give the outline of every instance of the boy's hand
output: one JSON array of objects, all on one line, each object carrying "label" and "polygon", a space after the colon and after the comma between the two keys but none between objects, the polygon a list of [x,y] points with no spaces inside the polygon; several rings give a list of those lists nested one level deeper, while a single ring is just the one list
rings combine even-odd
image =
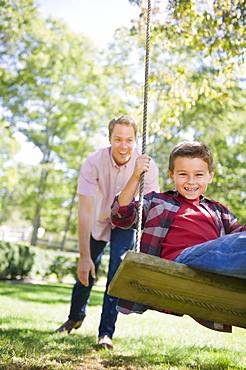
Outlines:
[{"label": "boy's hand", "polygon": [[138,189],[141,175],[143,172],[147,172],[149,169],[151,159],[152,158],[145,154],[137,158],[134,169],[133,173],[126,185],[119,195],[118,198],[118,202],[120,206],[124,206],[130,204],[132,201]]},{"label": "boy's hand", "polygon": [[144,172],[148,172],[150,164],[151,159],[152,158],[147,155],[148,154],[144,154],[137,158],[135,165],[134,171],[134,175],[139,181],[140,179],[140,175]]}]

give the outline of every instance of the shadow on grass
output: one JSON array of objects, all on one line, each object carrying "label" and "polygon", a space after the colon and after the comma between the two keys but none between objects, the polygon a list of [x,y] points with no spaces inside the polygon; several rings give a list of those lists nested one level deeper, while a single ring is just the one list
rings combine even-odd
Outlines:
[{"label": "shadow on grass", "polygon": [[[0,330],[1,344],[0,365],[0,369],[19,370],[60,369],[62,364],[62,369],[112,369],[132,370],[147,369],[175,369],[224,370],[228,369],[241,370],[244,368],[236,363],[236,358],[240,358],[243,355],[238,351],[234,351],[233,355],[228,353],[227,348],[216,349],[211,346],[187,345],[173,347],[172,344],[160,343],[158,348],[143,347],[138,351],[139,338],[133,339],[131,341],[132,348],[136,348],[136,352],[132,355],[127,355],[116,353],[117,349],[114,351],[106,351],[96,352],[95,337],[91,335],[81,335],[76,333],[71,335],[51,334],[52,333],[37,330],[21,329]],[[83,363],[87,363],[88,367],[80,367]],[[43,365],[39,364],[42,358]],[[123,345],[122,341],[119,345]],[[52,361],[54,365],[50,365]]]},{"label": "shadow on grass", "polygon": [[[49,304],[66,303],[70,304],[73,285],[69,285],[61,283],[55,284],[31,284],[27,283],[23,284],[19,282],[13,284],[9,282],[0,282],[0,294],[13,298],[17,298],[20,300],[34,302]],[[102,305],[103,294],[103,290],[99,290],[93,289],[93,294],[90,299],[90,306],[95,306]]]},{"label": "shadow on grass", "polygon": [[51,331],[42,331],[34,329],[12,329],[4,330],[0,329],[1,344],[7,343],[10,345],[5,348],[5,352],[2,350],[1,354],[6,353],[13,352],[15,349],[19,351],[18,354],[22,353],[22,349],[25,353],[38,354],[43,355],[47,353],[51,353],[55,349],[59,354],[62,346],[62,351],[66,351],[66,348],[69,354],[76,354],[84,350],[88,349],[88,346],[95,346],[95,337],[91,335],[82,336],[77,334],[69,335],[65,334],[56,334]]},{"label": "shadow on grass", "polygon": [[[135,369],[186,369],[209,370],[243,370],[242,366],[238,365],[233,361],[223,357],[223,353],[221,353],[220,357],[214,360],[213,356],[204,360],[200,360],[197,356],[197,352],[201,355],[203,350],[199,347],[193,347],[187,346],[187,348],[180,349],[179,347],[172,349],[168,355],[157,355],[149,353],[142,353],[137,356],[113,356],[109,359],[103,359],[102,363],[105,368],[114,369]],[[206,350],[204,350],[205,354]]]},{"label": "shadow on grass", "polygon": [[[90,370],[113,369],[130,370],[170,369],[229,370],[241,370],[245,369],[240,364],[244,355],[238,350],[229,350],[223,347],[218,349],[208,345],[186,344],[179,345],[171,340],[164,339],[152,340],[147,338],[146,342],[140,337],[117,339],[115,351],[105,351],[97,352],[96,343],[96,336],[83,334],[75,332],[70,335],[54,334],[50,331],[46,331],[34,328],[33,319],[27,315],[23,318],[14,316],[14,320],[20,324],[22,319],[30,328],[14,328],[4,329],[9,322],[13,320],[13,315],[9,314],[4,317],[3,325],[0,329],[0,370],[64,370]],[[63,303],[70,304],[72,285],[64,284],[23,284],[19,283],[15,284],[0,282],[0,293],[13,299],[13,306],[18,305],[18,300],[30,303],[30,314],[37,307],[31,303],[40,303],[51,304]],[[102,306],[103,289],[95,288],[91,297],[90,306]]]}]

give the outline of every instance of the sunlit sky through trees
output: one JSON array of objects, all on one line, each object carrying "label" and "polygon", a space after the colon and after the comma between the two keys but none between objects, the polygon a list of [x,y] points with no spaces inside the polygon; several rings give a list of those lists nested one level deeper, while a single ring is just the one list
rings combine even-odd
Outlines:
[{"label": "sunlit sky through trees", "polygon": [[[108,43],[113,40],[113,35],[116,29],[122,26],[130,27],[132,19],[137,18],[139,13],[139,8],[135,5],[131,5],[128,0],[109,0],[105,1],[99,0],[51,0],[37,0],[38,9],[43,18],[50,16],[64,20],[72,31],[84,34],[92,40],[99,49],[106,48]],[[36,164],[40,162],[41,154],[38,149],[34,149],[33,144],[24,141],[24,136],[18,135],[17,139],[21,142],[22,148],[17,156],[19,161],[28,164]]]}]

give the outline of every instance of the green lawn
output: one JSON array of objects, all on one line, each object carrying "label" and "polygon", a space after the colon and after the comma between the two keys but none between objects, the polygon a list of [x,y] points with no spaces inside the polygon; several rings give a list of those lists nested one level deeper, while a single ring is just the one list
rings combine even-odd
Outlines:
[{"label": "green lawn", "polygon": [[69,309],[72,285],[66,284],[29,284],[0,282],[0,369],[13,370],[56,370],[61,369],[72,370],[117,369],[121,370],[156,369],[199,369],[203,370],[216,369],[246,369],[246,330],[238,328],[233,328],[233,334],[220,333],[204,328],[187,316],[181,318],[150,311],[142,315],[119,316],[117,327],[114,337],[115,351],[106,350],[98,352],[96,348],[97,332],[100,316],[103,288],[95,287],[92,294],[87,318],[81,328],[69,335],[53,334],[53,332],[67,317]]}]

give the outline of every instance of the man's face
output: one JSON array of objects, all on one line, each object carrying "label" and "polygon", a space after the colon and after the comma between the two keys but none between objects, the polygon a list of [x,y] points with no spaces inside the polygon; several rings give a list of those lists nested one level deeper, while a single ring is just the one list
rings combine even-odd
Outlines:
[{"label": "man's face", "polygon": [[132,152],[133,152],[136,140],[136,139],[133,126],[129,126],[122,124],[116,124],[111,135],[109,138],[110,143],[112,148],[112,154],[114,161],[115,159],[116,164],[120,166],[125,164],[130,160]]},{"label": "man's face", "polygon": [[174,162],[174,167],[173,174],[169,169],[168,172],[171,179],[175,184],[175,189],[183,196],[188,199],[198,199],[200,195],[206,191],[207,187],[212,181],[214,175],[214,171],[209,172],[208,165],[203,159],[199,158],[177,157]]}]

